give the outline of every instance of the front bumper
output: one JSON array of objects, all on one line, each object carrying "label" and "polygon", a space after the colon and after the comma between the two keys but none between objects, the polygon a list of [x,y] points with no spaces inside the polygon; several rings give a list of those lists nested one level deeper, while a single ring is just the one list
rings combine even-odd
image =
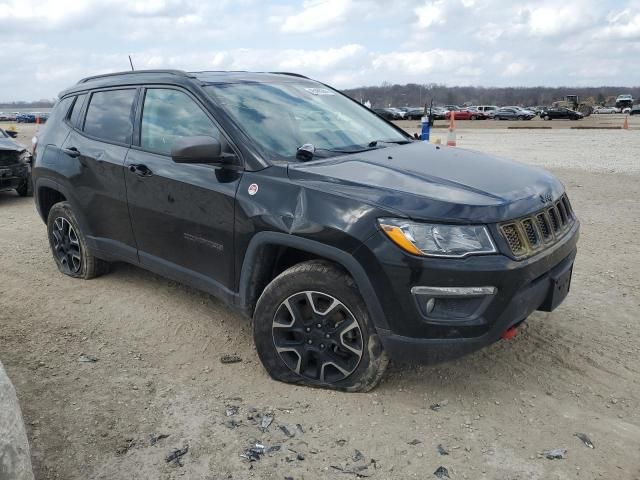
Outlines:
[{"label": "front bumper", "polygon": [[[518,262],[501,254],[454,259],[419,258],[404,253],[380,234],[373,237],[365,247],[354,254],[362,264],[373,265],[369,273],[386,319],[386,324],[376,325],[377,332],[388,355],[395,360],[416,363],[434,363],[458,357],[497,341],[507,329],[523,321],[536,310],[551,310],[558,305],[550,299],[552,288],[558,278],[569,276],[576,254],[579,226],[577,221],[560,242],[533,257]],[[473,297],[467,302],[452,303],[444,309],[427,312],[423,301],[418,294],[420,286],[457,287],[495,287],[495,294]]]},{"label": "front bumper", "polygon": [[29,179],[29,166],[21,163],[20,164],[5,166],[0,166],[0,191],[9,190],[19,188],[22,184]]}]

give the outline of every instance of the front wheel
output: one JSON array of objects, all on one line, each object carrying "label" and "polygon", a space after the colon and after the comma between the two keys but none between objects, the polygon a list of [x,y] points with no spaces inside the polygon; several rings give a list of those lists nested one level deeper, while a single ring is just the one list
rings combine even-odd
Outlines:
[{"label": "front wheel", "polygon": [[544,116],[544,120],[548,120],[547,121],[551,119],[549,115],[545,115],[547,116]]},{"label": "front wheel", "polygon": [[388,363],[388,359],[382,347],[365,305],[352,278],[345,272],[332,264],[321,261],[310,261],[293,266],[275,278],[265,289],[257,303],[253,319],[254,339],[258,354],[265,368],[272,378],[283,382],[353,392],[362,392],[371,390],[380,382]]}]

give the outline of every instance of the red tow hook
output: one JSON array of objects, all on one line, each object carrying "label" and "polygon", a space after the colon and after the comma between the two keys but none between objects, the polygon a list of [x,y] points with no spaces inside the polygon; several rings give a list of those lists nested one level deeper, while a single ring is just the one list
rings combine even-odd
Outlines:
[{"label": "red tow hook", "polygon": [[514,338],[517,334],[517,328],[518,327],[514,326],[504,331],[501,337],[504,340],[510,340]]}]

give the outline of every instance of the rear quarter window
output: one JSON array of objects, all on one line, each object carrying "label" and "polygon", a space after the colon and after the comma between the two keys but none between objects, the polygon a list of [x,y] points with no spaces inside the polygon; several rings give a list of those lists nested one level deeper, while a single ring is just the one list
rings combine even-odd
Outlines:
[{"label": "rear quarter window", "polygon": [[78,125],[78,121],[80,116],[85,99],[87,96],[87,94],[82,94],[77,96],[72,108],[69,118],[71,125],[75,127]]},{"label": "rear quarter window", "polygon": [[94,92],[91,96],[85,120],[83,129],[86,134],[111,142],[125,144],[130,144],[133,131],[132,108],[136,93],[136,89],[125,89],[121,90],[114,90]]}]

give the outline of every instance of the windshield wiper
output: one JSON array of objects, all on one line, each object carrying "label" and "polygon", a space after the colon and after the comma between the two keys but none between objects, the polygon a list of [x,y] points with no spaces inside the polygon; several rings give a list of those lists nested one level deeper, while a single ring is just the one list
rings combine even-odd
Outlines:
[{"label": "windshield wiper", "polygon": [[370,147],[364,148],[360,147],[355,149],[331,149],[320,147],[316,147],[312,144],[303,144],[302,146],[297,148],[296,155],[296,159],[303,161],[309,161],[313,159],[317,151],[333,153],[344,154],[348,154],[359,153],[371,150],[376,147]]},{"label": "windshield wiper", "polygon": [[379,143],[396,144],[402,145],[405,144],[412,143],[412,141],[410,140],[372,140],[368,145],[368,147],[376,147]]}]

